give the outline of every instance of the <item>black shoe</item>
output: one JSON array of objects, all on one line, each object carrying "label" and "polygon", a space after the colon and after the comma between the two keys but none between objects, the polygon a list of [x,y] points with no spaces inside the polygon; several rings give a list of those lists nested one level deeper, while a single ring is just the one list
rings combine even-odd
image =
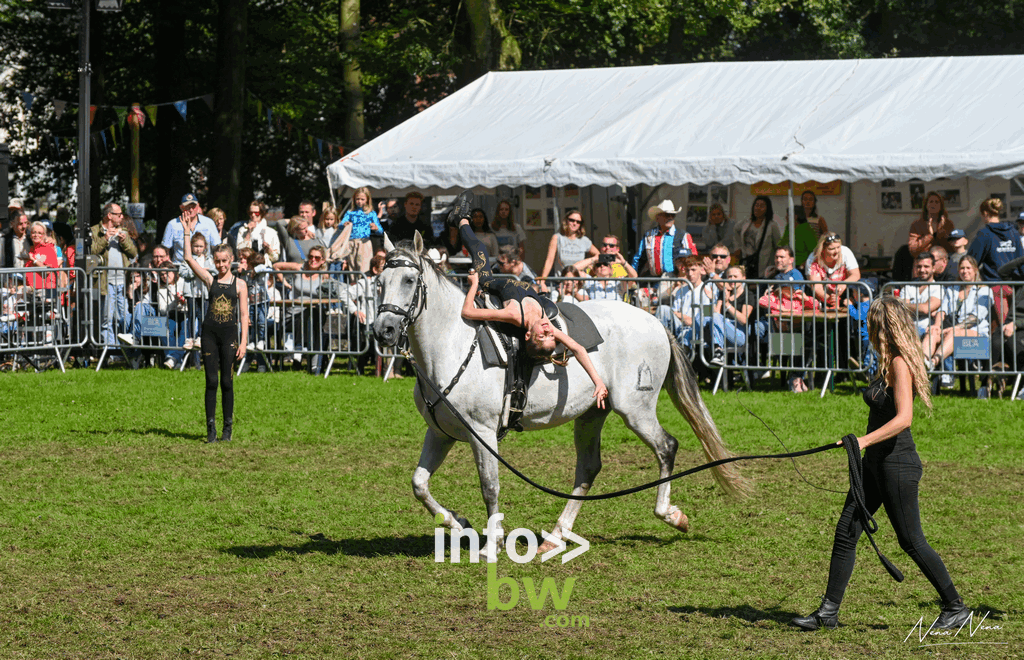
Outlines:
[{"label": "black shoe", "polygon": [[971,618],[971,612],[966,606],[961,597],[950,603],[943,604],[939,617],[936,620],[932,627],[937,630],[959,630]]},{"label": "black shoe", "polygon": [[797,626],[806,630],[816,630],[822,627],[830,629],[834,629],[838,627],[838,614],[840,605],[831,601],[826,597],[823,597],[821,605],[816,611],[805,617],[795,617],[792,621],[793,625]]},{"label": "black shoe", "polygon": [[713,354],[711,359],[709,362],[710,365],[721,367],[724,366],[725,358],[723,349],[719,347],[714,347]]},{"label": "black shoe", "polygon": [[459,194],[453,203],[453,207],[447,219],[447,226],[458,228],[460,222],[462,218],[470,219],[471,215],[472,206],[474,202],[474,195],[471,191],[467,190]]},{"label": "black shoe", "polygon": [[217,442],[216,422],[215,419],[208,419],[207,422],[207,426],[208,434],[206,442],[211,443]]},{"label": "black shoe", "polygon": [[221,440],[223,442],[231,441],[232,433],[233,419],[225,419],[223,429]]}]

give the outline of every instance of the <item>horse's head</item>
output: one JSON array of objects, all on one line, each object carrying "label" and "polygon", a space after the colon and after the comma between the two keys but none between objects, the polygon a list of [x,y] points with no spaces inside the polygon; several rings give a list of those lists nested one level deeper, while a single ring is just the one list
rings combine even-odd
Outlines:
[{"label": "horse's head", "polygon": [[417,230],[414,237],[412,250],[405,248],[396,249],[385,234],[384,248],[387,252],[385,265],[377,280],[378,284],[379,302],[376,318],[373,324],[373,332],[377,341],[384,346],[393,346],[399,341],[407,326],[415,321],[426,305],[426,289],[423,278],[424,265],[422,256],[423,248],[422,238]]}]

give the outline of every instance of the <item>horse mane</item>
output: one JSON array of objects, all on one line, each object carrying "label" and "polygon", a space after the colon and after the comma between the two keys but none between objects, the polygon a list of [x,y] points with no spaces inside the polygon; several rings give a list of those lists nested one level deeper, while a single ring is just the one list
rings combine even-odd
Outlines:
[{"label": "horse mane", "polygon": [[461,294],[463,293],[461,288],[456,281],[441,269],[440,266],[423,254],[418,253],[411,247],[411,243],[407,241],[401,241],[403,243],[386,255],[386,259],[390,259],[399,254],[406,257],[412,261],[419,263],[421,267],[428,266],[432,270],[439,281],[452,287]]}]

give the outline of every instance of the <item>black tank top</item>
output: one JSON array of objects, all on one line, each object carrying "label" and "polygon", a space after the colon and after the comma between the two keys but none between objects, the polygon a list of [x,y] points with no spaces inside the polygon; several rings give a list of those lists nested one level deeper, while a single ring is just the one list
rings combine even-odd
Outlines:
[{"label": "black tank top", "polygon": [[[883,379],[879,377],[873,381],[863,395],[863,399],[869,408],[869,416],[867,433],[873,432],[893,419],[897,413],[895,404],[893,388],[885,386]],[[894,437],[868,447],[865,451],[865,458],[883,458],[890,454],[917,451],[910,429],[906,429]]]},{"label": "black tank top", "polygon": [[214,330],[224,330],[235,327],[237,320],[238,295],[236,285],[236,278],[232,277],[230,283],[224,284],[215,279],[210,288],[209,297],[209,307],[202,327]]}]

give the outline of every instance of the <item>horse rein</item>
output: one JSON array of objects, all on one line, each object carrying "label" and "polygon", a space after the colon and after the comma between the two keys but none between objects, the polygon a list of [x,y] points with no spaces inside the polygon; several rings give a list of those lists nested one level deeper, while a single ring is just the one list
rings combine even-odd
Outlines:
[{"label": "horse rein", "polygon": [[407,327],[416,321],[426,307],[426,286],[423,280],[423,269],[421,263],[399,256],[387,259],[381,273],[390,268],[405,267],[414,268],[418,272],[416,289],[412,300],[406,310],[397,306],[383,303],[378,305],[376,314],[379,316],[382,312],[390,312],[401,317],[399,332],[400,336],[405,333]]}]

